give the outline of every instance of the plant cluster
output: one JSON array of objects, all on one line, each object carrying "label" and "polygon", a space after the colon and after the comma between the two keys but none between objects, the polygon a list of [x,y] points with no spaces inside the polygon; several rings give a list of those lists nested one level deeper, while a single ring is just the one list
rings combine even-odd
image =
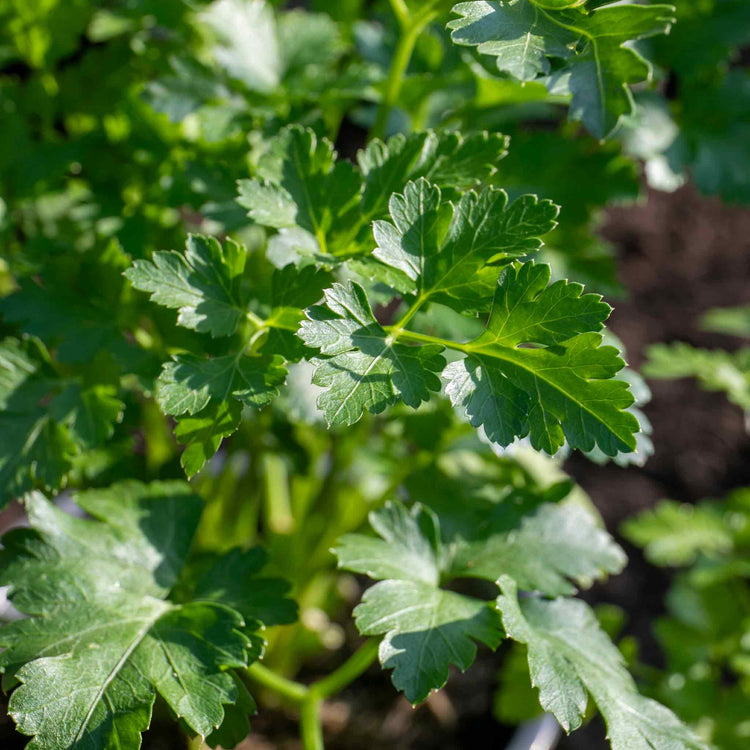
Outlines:
[{"label": "plant cluster", "polygon": [[[640,195],[636,156],[661,165],[667,152],[642,150],[648,127],[631,88],[655,76],[650,57],[681,72],[678,50],[658,42],[675,20],[674,6],[571,1],[312,3],[309,11],[258,0],[12,3],[1,9],[0,82],[6,138],[0,146],[0,326],[0,504],[22,499],[29,525],[4,534],[0,556],[0,584],[7,586],[15,617],[0,629],[0,667],[13,721],[35,750],[139,747],[153,716],[169,716],[196,745],[234,747],[249,733],[248,718],[269,691],[298,707],[304,748],[323,747],[320,704],[349,685],[377,659],[412,705],[445,686],[451,668],[469,669],[480,645],[495,650],[507,638],[526,647],[525,667],[541,703],[567,732],[578,728],[597,706],[615,750],[701,748],[704,742],[667,707],[639,693],[622,656],[577,591],[624,567],[625,557],[588,500],[550,457],[577,450],[598,461],[641,462],[648,457],[647,389],[604,324],[612,310],[600,294],[618,290],[611,253],[594,231],[603,206]],[[700,168],[717,141],[690,126],[689,100],[671,102],[678,141],[690,145],[674,175],[691,169],[703,188],[741,199],[747,174],[717,186]],[[339,668],[309,686],[293,679],[309,655],[343,645],[339,616],[366,577],[373,580],[352,613],[363,643]],[[737,41],[726,23],[702,70],[724,71]],[[728,1],[716,17],[742,17],[744,4]],[[689,722],[697,719],[662,690],[655,692]],[[688,2],[696,19],[712,9]]]},{"label": "plant cluster", "polygon": [[731,749],[744,747],[750,732],[746,708],[750,699],[750,647],[746,628],[750,617],[750,571],[749,564],[750,494],[746,488],[740,488],[721,501],[705,501],[695,506],[666,501],[626,523],[623,530],[627,538],[644,549],[647,559],[655,565],[679,568],[680,572],[667,597],[667,615],[656,622],[656,634],[668,660],[664,672],[639,666],[650,693],[672,706],[718,747]]}]

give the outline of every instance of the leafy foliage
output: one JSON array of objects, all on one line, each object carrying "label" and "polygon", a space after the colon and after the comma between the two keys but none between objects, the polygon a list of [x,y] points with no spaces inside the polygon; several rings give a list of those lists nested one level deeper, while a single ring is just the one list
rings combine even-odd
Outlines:
[{"label": "leafy foliage", "polygon": [[430,300],[448,305],[462,312],[486,308],[494,292],[501,267],[511,260],[537,250],[541,244],[539,237],[552,229],[558,209],[549,201],[538,202],[533,195],[524,196],[509,206],[507,196],[503,190],[487,188],[479,194],[467,192],[454,208],[450,203],[442,202],[440,189],[422,178],[415,183],[407,183],[403,196],[397,193],[390,199],[389,208],[392,222],[376,221],[373,230],[377,246],[372,254],[380,261],[404,274],[412,283],[405,281],[399,285],[402,291],[416,295],[420,304]]},{"label": "leafy foliage", "polygon": [[621,654],[601,630],[592,611],[584,602],[566,599],[545,600],[533,597],[519,601],[515,584],[510,577],[500,579],[502,593],[497,602],[508,636],[528,646],[528,660],[533,684],[539,688],[540,702],[545,709],[552,712],[567,732],[581,726],[589,693],[605,719],[612,748],[619,749],[663,747],[686,748],[704,747],[667,708],[639,695],[632,679],[624,667]]},{"label": "leafy foliage", "polygon": [[383,538],[382,542],[363,537],[344,537],[336,551],[341,566],[383,580],[368,591],[355,613],[358,628],[365,635],[387,634],[380,646],[380,660],[384,667],[394,669],[393,682],[413,704],[423,701],[431,690],[438,689],[447,682],[449,665],[453,664],[465,671],[475,659],[476,649],[473,640],[495,648],[502,637],[499,621],[486,602],[440,589],[439,584],[445,573],[440,562],[439,531],[437,519],[427,510],[417,506],[410,512],[400,505],[390,505],[370,519]]},{"label": "leafy foliage", "polygon": [[665,500],[654,509],[628,521],[622,530],[629,539],[643,548],[649,560],[658,565],[678,566],[682,568],[667,597],[668,614],[656,623],[656,635],[666,655],[666,667],[662,670],[645,670],[647,687],[653,694],[700,731],[706,741],[718,747],[739,748],[745,744],[744,725],[748,700],[748,655],[746,625],[750,611],[749,562],[750,494],[746,488],[740,488],[723,500],[709,500],[692,507]]},{"label": "leafy foliage", "polygon": [[[492,189],[466,193],[456,206],[441,202],[440,189],[421,179],[390,199],[391,222],[375,222],[376,258],[400,274],[390,281],[415,299],[402,322],[387,330],[376,324],[360,286],[327,293],[327,308],[311,308],[298,334],[308,346],[317,348],[326,357],[316,360],[315,384],[330,388],[317,402],[325,409],[329,423],[358,421],[365,409],[377,412],[400,397],[409,405],[416,406],[438,387],[436,378],[420,379],[413,363],[422,361],[421,369],[434,372],[443,369],[437,357],[444,346],[468,355],[443,370],[447,392],[454,404],[464,407],[473,426],[483,427],[490,440],[504,446],[530,433],[533,446],[554,454],[567,440],[571,447],[591,450],[596,444],[607,455],[634,450],[637,421],[626,409],[634,402],[625,381],[611,379],[623,366],[616,349],[602,346],[598,331],[610,310],[597,295],[582,295],[582,286],[559,281],[548,287],[550,269],[529,262],[516,268],[507,263],[539,247],[538,235],[550,230],[557,210],[552,203],[527,195],[508,206],[505,192]],[[410,337],[403,324],[426,302],[444,303],[465,313],[487,308],[491,299],[493,308],[484,334],[465,344],[422,336]],[[399,337],[425,344],[408,348],[398,346]],[[518,347],[530,343],[544,347],[532,349]]]},{"label": "leafy foliage", "polygon": [[[729,400],[741,408],[746,415],[750,412],[750,347],[741,347],[735,352],[701,349],[681,342],[670,344],[659,344],[648,347],[648,359],[642,371],[649,377],[660,379],[671,379],[693,377],[697,379],[703,388],[713,391],[723,391]],[[717,308],[708,312],[703,319],[703,328],[746,338],[750,337],[750,326],[747,319],[747,308]]]},{"label": "leafy foliage", "polygon": [[697,378],[701,385],[708,390],[723,391],[730,400],[745,411],[750,410],[750,349],[743,348],[733,354],[722,350],[708,350],[696,348],[684,343],[652,345],[648,352],[649,360],[643,369],[645,376],[660,379],[670,379],[690,377]]},{"label": "leafy foliage", "polygon": [[[231,337],[242,326],[240,344],[230,338],[223,353],[212,356],[189,353],[175,354],[170,362],[165,363],[156,384],[156,398],[164,414],[180,417],[175,435],[189,447],[183,455],[183,464],[189,476],[195,474],[215,452],[223,439],[234,432],[240,422],[240,404],[259,408],[275,398],[287,375],[285,361],[297,360],[300,355],[292,334],[303,313],[292,304],[317,299],[328,277],[311,269],[297,270],[293,268],[275,271],[266,289],[249,290],[245,276],[246,248],[228,239],[224,247],[215,239],[193,234],[188,240],[185,252],[156,252],[151,261],[136,261],[126,274],[136,288],[150,292],[152,300],[168,308],[178,309],[178,325],[217,337]],[[269,311],[267,318],[259,318],[250,307]]]},{"label": "leafy foliage", "polygon": [[[468,357],[450,368],[447,391],[455,404],[463,404],[473,424],[482,425],[491,440],[505,446],[516,436],[530,434],[532,446],[554,454],[566,440],[571,447],[589,450],[596,445],[607,455],[634,448],[633,433],[638,430],[637,420],[625,410],[634,402],[625,382],[610,378],[624,366],[614,347],[601,346],[602,336],[591,332],[599,327],[610,311],[597,295],[581,295],[582,286],[561,281],[548,287],[549,269],[528,263],[518,268],[508,269],[500,281],[486,331],[479,337],[465,346]],[[523,349],[518,344],[538,343],[546,348]]]},{"label": "leafy foliage", "polygon": [[116,389],[106,384],[84,384],[75,379],[62,379],[47,371],[40,356],[44,354],[13,339],[6,339],[0,346],[0,502],[19,496],[37,484],[53,489],[63,485],[73,457],[85,450],[99,446],[112,436],[115,424],[122,418],[123,404],[117,397]]},{"label": "leafy foliage", "polygon": [[243,304],[237,287],[244,268],[245,250],[229,239],[224,249],[215,238],[192,236],[187,241],[185,253],[169,252],[156,252],[151,261],[136,261],[126,274],[135,288],[151,293],[151,300],[166,307],[179,310],[178,324],[200,332],[208,332],[213,336],[226,336],[234,333],[243,316]]},{"label": "leafy foliage", "polygon": [[[340,539],[335,551],[341,567],[381,580],[368,590],[354,614],[358,628],[365,635],[386,634],[379,649],[382,666],[394,669],[393,682],[413,704],[424,700],[431,690],[440,689],[447,679],[450,663],[464,670],[474,661],[475,651],[471,639],[496,647],[502,633],[486,602],[441,588],[455,578],[474,577],[493,582],[506,572],[526,587],[552,593],[573,591],[568,577],[584,583],[603,574],[620,570],[623,560],[621,551],[604,532],[597,529],[590,515],[578,507],[546,505],[533,509],[540,499],[533,496],[524,497],[527,515],[509,498],[491,507],[467,507],[443,519],[418,503],[410,511],[396,503],[371,514],[370,521],[381,539],[349,534]],[[548,539],[554,529],[555,543],[541,542]]]},{"label": "leafy foliage", "polygon": [[[497,648],[505,630],[534,651],[530,672],[566,686],[566,694],[541,692],[569,728],[580,723],[588,690],[609,722],[615,746],[693,747],[670,714],[637,695],[622,664],[583,603],[561,598],[624,566],[624,554],[601,527],[589,501],[542,452],[580,450],[593,460],[643,461],[648,454],[646,391],[603,326],[611,309],[591,289],[608,294],[617,287],[612,255],[594,230],[605,205],[639,197],[638,157],[679,179],[689,169],[703,188],[742,201],[742,70],[727,71],[745,12],[738,1],[679,0],[685,28],[711,23],[699,46],[680,32],[666,38],[672,6],[543,0],[459,4],[453,21],[443,1],[383,3],[311,1],[310,11],[264,0],[112,0],[6,4],[0,12],[0,75],[4,131],[0,160],[0,502],[23,501],[30,526],[4,536],[0,572],[17,612],[0,630],[0,662],[13,718],[34,749],[139,747],[156,701],[182,732],[228,748],[243,742],[254,705],[244,680],[259,682],[300,704],[305,742],[317,743],[317,706],[379,656],[398,687],[415,703],[445,683],[451,665],[468,669],[480,644]],[[737,623],[746,620],[744,506],[741,497],[724,515],[700,507],[701,533],[682,508],[668,507],[637,527],[651,554],[697,564],[670,600],[668,659],[701,657],[714,688],[723,669],[744,679],[748,668]],[[355,612],[358,627],[374,637],[331,678],[305,686],[272,674],[294,675],[317,650],[340,646],[350,578],[331,571],[333,546],[343,568],[378,579]],[[680,84],[669,104],[654,98],[670,126],[653,142],[643,122],[630,120],[630,136],[605,143],[561,123],[562,104],[599,139],[611,134],[632,111],[631,85],[651,77],[646,55]],[[716,743],[736,741],[738,722],[717,723]],[[720,693],[727,706],[742,706],[744,682]],[[709,379],[741,389],[725,362]],[[675,701],[667,677],[651,682],[654,694]],[[691,723],[706,715],[683,701],[676,710]],[[371,509],[376,538],[361,532]],[[51,503],[41,492],[71,488]],[[623,729],[623,706],[639,718]],[[260,576],[266,562],[281,579]],[[155,481],[185,474],[192,482]]]},{"label": "leafy foliage", "polygon": [[712,504],[705,503],[697,506],[664,501],[653,510],[645,512],[636,518],[625,523],[623,530],[629,539],[643,548],[649,561],[657,565],[683,566],[692,563],[699,553],[724,553],[732,548],[732,536],[720,510]]},{"label": "leafy foliage", "polygon": [[[523,81],[532,81],[542,77],[553,92],[571,93],[571,118],[582,121],[593,135],[603,139],[616,129],[622,117],[633,112],[633,100],[628,86],[650,78],[651,67],[643,57],[625,43],[668,32],[674,19],[674,7],[669,5],[602,5],[595,3],[591,9],[574,2],[544,3],[533,0],[518,0],[514,2],[460,2],[452,9],[461,17],[449,23],[453,41],[458,44],[476,46],[479,52],[495,57],[499,69]],[[549,58],[562,59],[562,66],[553,69]]]},{"label": "leafy foliage", "polygon": [[[734,65],[746,40],[742,31],[750,21],[750,8],[740,0],[675,0],[677,22],[669,35],[652,39],[650,54],[656,65],[668,72],[680,93],[678,100],[670,100],[658,93],[648,92],[637,95],[636,119],[623,131],[627,152],[646,161],[646,176],[655,188],[673,190],[689,177],[702,193],[720,195],[726,202],[747,203],[750,198],[750,184],[747,179],[748,149],[748,125],[738,113],[747,108],[750,92],[747,72]],[[699,33],[711,41],[698,51],[694,41]]]},{"label": "leafy foliage", "polygon": [[312,382],[328,389],[319,399],[318,404],[324,411],[329,424],[352,424],[361,418],[365,409],[377,413],[400,399],[414,408],[430,398],[430,391],[440,390],[440,381],[437,375],[446,363],[440,352],[443,347],[431,345],[415,348],[396,343],[376,321],[362,287],[350,282],[348,286],[336,285],[325,292],[326,305],[308,309],[308,320],[301,325],[300,335],[307,346],[317,349],[325,358],[312,359],[317,368]]},{"label": "leafy foliage", "polygon": [[[26,503],[32,530],[10,531],[3,539],[3,583],[11,585],[12,602],[30,617],[7,625],[0,630],[0,640],[5,647],[1,661],[7,685],[14,688],[9,709],[22,733],[34,736],[32,747],[110,746],[114,741],[124,748],[139,748],[141,732],[148,727],[156,692],[193,731],[206,738],[224,722],[226,704],[249,700],[242,685],[227,670],[244,666],[260,652],[259,620],[251,619],[260,611],[287,613],[282,590],[265,588],[261,606],[248,600],[257,568],[243,565],[237,556],[220,561],[209,574],[210,585],[198,585],[193,599],[175,603],[167,598],[180,576],[201,512],[201,502],[183,482],[144,484],[125,481],[106,490],[92,490],[77,494],[76,503],[95,520],[87,520],[64,514],[39,493],[29,494]],[[250,591],[241,597],[226,595],[238,586],[238,575]]]},{"label": "leafy foliage", "polygon": [[293,126],[284,130],[267,144],[258,161],[255,178],[239,182],[239,203],[249,210],[249,216],[260,225],[281,230],[276,253],[283,247],[293,258],[310,254],[306,248],[314,247],[313,256],[328,264],[335,264],[342,258],[363,253],[367,241],[368,223],[386,214],[390,195],[415,178],[427,178],[452,191],[462,191],[480,184],[496,170],[495,163],[505,156],[506,136],[477,133],[467,136],[454,133],[425,132],[393,137],[386,142],[375,140],[357,154],[358,170],[346,161],[338,160],[330,142],[319,138],[308,128]]}]

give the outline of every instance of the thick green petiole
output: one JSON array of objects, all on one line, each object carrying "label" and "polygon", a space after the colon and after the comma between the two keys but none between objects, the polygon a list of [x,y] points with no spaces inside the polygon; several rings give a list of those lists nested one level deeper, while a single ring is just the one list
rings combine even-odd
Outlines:
[{"label": "thick green petiole", "polygon": [[301,718],[301,737],[304,750],[323,750],[323,734],[320,719],[320,707],[323,701],[338,693],[364,673],[377,657],[379,642],[375,640],[368,640],[343,664],[328,676],[308,686],[286,678],[270,670],[258,661],[246,668],[246,675],[254,682],[276,693],[283,698],[300,706]]}]

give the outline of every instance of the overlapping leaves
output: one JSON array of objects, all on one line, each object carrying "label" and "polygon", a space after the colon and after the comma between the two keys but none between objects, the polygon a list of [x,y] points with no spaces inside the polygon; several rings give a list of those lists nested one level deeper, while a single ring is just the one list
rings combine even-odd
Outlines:
[{"label": "overlapping leaves", "polygon": [[300,327],[299,335],[307,346],[317,349],[322,356],[311,360],[316,367],[312,382],[327,389],[317,401],[329,424],[352,424],[361,418],[365,409],[377,414],[400,399],[415,408],[442,387],[438,375],[445,365],[445,360],[441,355],[442,347],[432,345],[413,347],[398,343],[376,322],[364,291],[358,284],[351,282],[345,286],[337,284],[325,292],[325,304],[307,309],[307,318]]},{"label": "overlapping leaves", "polygon": [[73,458],[86,450],[101,445],[112,435],[116,423],[121,419],[124,407],[114,386],[103,384],[88,384],[77,378],[62,378],[45,367],[42,350],[13,339],[6,339],[0,346],[0,505],[37,486],[53,489],[63,486]]},{"label": "overlapping leaves", "polygon": [[[152,301],[178,311],[177,322],[180,326],[227,340],[212,356],[190,352],[176,354],[164,366],[156,384],[156,398],[164,414],[179,418],[175,434],[187,447],[181,462],[190,476],[196,473],[216,450],[223,439],[238,427],[242,406],[262,407],[273,399],[286,378],[285,362],[297,360],[302,354],[300,342],[293,335],[303,315],[300,308],[318,300],[329,277],[313,268],[298,269],[291,267],[275,270],[268,290],[248,282],[246,271],[247,250],[230,239],[223,246],[214,238],[193,234],[188,240],[185,252],[163,251],[154,253],[150,261],[137,261],[125,273],[135,288],[151,293]],[[268,314],[260,318],[251,308]]]},{"label": "overlapping leaves", "polygon": [[381,581],[368,590],[354,614],[361,633],[385,636],[379,649],[382,666],[394,670],[393,683],[415,704],[446,682],[450,663],[464,670],[472,663],[476,652],[474,640],[496,648],[502,634],[497,616],[487,602],[442,588],[455,578],[478,577],[493,582],[506,572],[525,587],[555,593],[574,591],[569,579],[585,583],[607,572],[619,572],[625,557],[604,531],[599,530],[591,515],[578,506],[539,504],[540,498],[513,494],[493,506],[465,505],[445,519],[417,504],[410,510],[395,503],[371,514],[370,521],[380,538],[357,535],[343,536],[335,550],[342,568],[366,574]]},{"label": "overlapping leaves", "polygon": [[583,721],[590,694],[607,724],[608,736],[613,750],[649,750],[653,748],[669,748],[675,750],[697,750],[705,747],[672,712],[660,704],[639,694],[632,678],[625,667],[622,655],[600,628],[594,613],[586,603],[578,600],[561,598],[550,600],[534,597],[518,600],[516,582],[504,575],[499,582],[503,594],[497,599],[507,636],[528,646],[528,661],[532,682],[539,690],[539,699],[543,708],[554,715],[566,731],[577,729]]},{"label": "overlapping leaves", "polygon": [[[571,93],[571,118],[582,121],[590,132],[600,138],[606,137],[617,127],[622,117],[633,112],[633,101],[629,86],[650,78],[651,67],[647,60],[630,46],[632,42],[655,35],[667,33],[674,19],[674,7],[669,5],[610,4],[571,2],[554,3],[525,0],[490,2],[482,0],[458,3],[452,10],[460,16],[449,23],[453,41],[458,44],[477,47],[478,52],[494,56],[499,69],[523,81],[543,79],[553,93]],[[553,66],[552,59],[561,63]]]},{"label": "overlapping leaves", "polygon": [[[252,707],[252,700],[230,670],[242,667],[257,656],[262,643],[257,633],[260,611],[272,622],[288,621],[289,609],[282,585],[252,578],[259,565],[247,565],[237,553],[217,563],[189,599],[176,603],[168,598],[181,573],[201,512],[201,500],[182,482],[154,483],[123,482],[110,488],[79,493],[75,502],[95,520],[78,519],[59,510],[38,492],[25,499],[31,528],[12,531],[3,537],[2,583],[10,586],[14,605],[29,617],[0,628],[0,642],[5,648],[0,658],[6,688],[13,688],[9,710],[21,732],[34,737],[29,747],[65,750],[71,747],[120,747],[127,750],[140,748],[140,733],[148,727],[157,692],[194,733],[209,738],[224,721],[227,703]],[[247,593],[239,597],[232,594],[241,579]],[[254,586],[260,595],[253,601]]]},{"label": "overlapping leaves", "polygon": [[455,194],[479,184],[495,171],[497,162],[504,156],[507,139],[499,134],[477,133],[464,136],[458,133],[436,133],[431,131],[394,136],[386,142],[375,140],[357,155],[359,170],[346,161],[337,160],[331,143],[309,129],[293,126],[285,129],[267,144],[266,150],[259,160],[254,178],[239,181],[239,203],[249,211],[249,216],[258,224],[280,230],[273,247],[274,255],[299,261],[314,258],[319,262],[331,265],[370,250],[366,245],[370,222],[386,214],[390,195],[403,188],[409,180],[425,177]]},{"label": "overlapping leaves", "polygon": [[[365,409],[376,412],[400,399],[415,407],[439,387],[433,374],[442,371],[447,393],[455,405],[463,408],[473,426],[482,427],[491,441],[504,446],[528,434],[534,447],[553,454],[565,444],[586,451],[597,447],[608,456],[635,450],[638,421],[628,410],[634,402],[627,382],[615,377],[624,365],[617,348],[602,345],[601,328],[611,309],[595,294],[584,294],[582,285],[561,280],[550,285],[550,267],[529,262],[513,265],[515,259],[533,252],[541,243],[539,236],[552,228],[557,209],[551,202],[524,195],[509,205],[504,192],[493,188],[464,194],[456,205],[441,200],[441,190],[424,179],[407,184],[404,194],[395,194],[390,201],[391,222],[376,221],[374,231],[377,247],[373,255],[396,274],[388,279],[406,295],[408,310],[402,323],[383,328],[375,320],[361,286],[335,287],[326,294],[326,305],[310,308],[298,334],[308,346],[317,349],[315,383],[327,389],[318,400],[331,424],[357,421]],[[431,337],[405,329],[405,324],[426,303],[443,303],[465,314],[492,308],[485,332],[468,343]],[[440,355],[443,348],[459,351],[467,356],[442,368]]]}]

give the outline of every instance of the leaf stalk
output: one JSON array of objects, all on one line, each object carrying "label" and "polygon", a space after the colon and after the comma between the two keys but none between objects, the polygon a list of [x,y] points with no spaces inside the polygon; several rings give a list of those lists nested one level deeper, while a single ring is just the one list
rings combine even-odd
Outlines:
[{"label": "leaf stalk", "polygon": [[325,700],[340,692],[365,672],[377,657],[379,642],[373,638],[365,642],[346,662],[328,676],[308,686],[284,677],[269,669],[259,662],[252,663],[245,671],[250,680],[268,689],[289,701],[300,706],[301,718],[301,737],[304,750],[324,750],[322,727],[320,717],[320,707]]},{"label": "leaf stalk", "polygon": [[400,34],[386,81],[383,97],[378,107],[375,120],[369,134],[370,140],[384,137],[388,118],[399,97],[405,75],[411,59],[418,37],[424,29],[438,14],[434,2],[428,3],[421,9],[415,13],[411,13],[403,0],[391,0],[391,7],[400,27]]}]

